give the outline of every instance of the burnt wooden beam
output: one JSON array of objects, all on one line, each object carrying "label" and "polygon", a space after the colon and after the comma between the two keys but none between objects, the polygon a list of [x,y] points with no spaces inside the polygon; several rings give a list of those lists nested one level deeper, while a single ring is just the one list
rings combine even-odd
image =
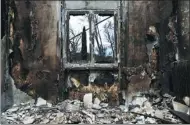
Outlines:
[{"label": "burnt wooden beam", "polygon": [[95,64],[88,63],[86,64],[82,63],[84,64],[72,64],[74,63],[70,64],[72,63],[68,63],[64,65],[64,68],[70,70],[96,70],[94,69],[99,70],[115,70],[113,69],[117,70],[118,68],[118,64],[108,64],[110,63],[102,64],[93,63]]},{"label": "burnt wooden beam", "polygon": [[86,38],[86,34],[85,30],[86,32],[85,27],[83,27],[82,38],[82,51],[81,49],[82,60],[87,60],[87,44]]},{"label": "burnt wooden beam", "polygon": [[182,112],[177,111],[170,109],[169,110],[170,112],[184,122],[186,123],[184,124],[190,124],[190,115],[186,114]]}]

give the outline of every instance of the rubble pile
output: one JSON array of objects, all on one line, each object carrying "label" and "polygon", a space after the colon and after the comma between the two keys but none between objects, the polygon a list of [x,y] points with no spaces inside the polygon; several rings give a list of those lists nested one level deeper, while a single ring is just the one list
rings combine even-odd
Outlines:
[{"label": "rubble pile", "polygon": [[98,98],[92,99],[92,93],[88,93],[83,97],[83,101],[75,100],[66,100],[55,105],[53,105],[40,98],[38,98],[37,104],[31,103],[32,102],[22,103],[19,105],[15,105],[11,108],[1,114],[1,124],[62,124],[66,123],[71,124],[121,124],[125,123],[130,124],[137,123],[135,124],[162,123],[184,123],[169,111],[170,105],[172,106],[173,97],[169,95],[159,96],[158,92],[153,92],[143,93],[139,96],[133,97],[133,100],[129,103],[127,108],[125,105],[115,106],[109,106],[109,104],[101,102]]}]

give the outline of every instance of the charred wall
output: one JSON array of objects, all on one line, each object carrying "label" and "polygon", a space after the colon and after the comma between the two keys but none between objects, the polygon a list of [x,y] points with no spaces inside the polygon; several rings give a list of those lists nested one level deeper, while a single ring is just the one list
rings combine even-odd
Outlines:
[{"label": "charred wall", "polygon": [[59,45],[60,39],[58,34],[59,30],[59,10],[60,6],[59,1],[12,1],[14,5],[10,7],[13,11],[12,21],[9,25],[13,25],[12,32],[9,33],[10,34],[12,33],[12,45],[11,47],[13,51],[10,55],[10,74],[14,80],[16,87],[30,95],[35,98],[40,96],[47,100],[52,100],[50,101],[56,102],[57,96],[57,89],[58,77],[60,66],[60,56],[56,53],[59,51],[59,47],[56,46]]},{"label": "charred wall", "polygon": [[[146,33],[150,25],[151,26],[155,26],[158,33],[158,58],[155,60],[158,64],[157,70],[162,74],[157,77],[161,80],[159,82],[164,89],[162,90],[166,92],[165,88],[171,92],[171,91],[178,95],[183,96],[188,94],[188,91],[183,91],[184,88],[189,87],[188,80],[189,76],[188,70],[189,64],[187,60],[189,60],[189,54],[187,54],[189,51],[189,5],[189,1],[180,1],[175,0],[171,1],[129,1],[128,14],[125,27],[128,27],[128,31],[126,33],[124,41],[127,43],[127,50],[125,55],[126,61],[124,65],[128,67],[136,67],[136,68],[140,65],[144,64],[148,64],[148,68],[147,66],[144,67],[149,75],[153,73],[155,69],[151,69],[152,67],[150,66],[151,62],[148,58],[149,51],[146,45],[151,43],[147,40]],[[128,91],[130,91],[129,89],[132,85],[132,83],[129,76],[127,76],[128,82]],[[183,77],[179,74],[183,74]],[[143,87],[143,83],[142,85],[138,84]],[[137,75],[136,73],[132,75]]]},{"label": "charred wall", "polygon": [[[123,26],[121,30],[121,40],[126,48],[122,48],[126,51],[121,56],[125,61],[123,65],[126,72],[124,76],[127,80],[122,84],[129,85],[128,89],[135,92],[143,90],[144,88],[149,89],[149,85],[151,82],[150,76],[152,72],[147,71],[150,67],[146,65],[142,65],[150,63],[148,55],[149,54],[147,46],[148,42],[146,36],[149,26],[155,26],[158,32],[159,52],[159,68],[162,73],[162,79],[161,84],[168,85],[168,89],[179,91],[180,90],[176,90],[181,83],[178,73],[184,71],[185,78],[188,78],[188,64],[177,63],[174,67],[173,63],[176,59],[177,48],[179,48],[179,55],[180,59],[189,60],[189,7],[188,9],[189,1],[179,1],[175,2],[169,1],[160,1],[124,1],[122,8],[123,9],[122,18]],[[61,70],[60,58],[60,48],[63,46],[60,44],[59,27],[58,27],[60,16],[60,1],[15,1],[12,7],[14,15],[12,23],[10,23],[10,27],[12,27],[10,34],[12,43],[11,47],[13,51],[11,58],[12,61],[10,74],[11,74],[15,82],[16,87],[28,93],[34,97],[41,96],[46,99],[55,101],[58,96],[58,75]],[[79,10],[86,9],[110,9],[119,7],[119,2],[110,1],[110,6],[106,6],[108,1],[101,4],[98,2],[79,1],[77,5],[72,3],[77,1],[73,1],[65,3],[67,8]],[[141,77],[145,70],[147,73],[143,80]],[[129,73],[130,71],[137,70],[140,67],[140,71]],[[176,44],[176,39],[169,39],[174,37],[178,39],[178,44]],[[178,37],[173,31],[173,30],[179,33]],[[174,25],[174,28],[169,26],[170,24]],[[185,82],[188,79],[182,78]],[[187,83],[183,82],[185,87]],[[176,18],[179,20],[175,23]]]},{"label": "charred wall", "polygon": [[160,35],[160,69],[162,74],[161,77],[161,81],[160,81],[163,87],[163,92],[173,92],[175,95],[183,97],[184,96],[189,95],[189,91],[188,91],[190,87],[188,83],[189,83],[189,57],[187,53],[189,52],[189,46],[188,48],[189,42],[189,7],[185,6],[188,5],[190,1],[178,1],[174,0],[173,2],[172,0],[172,11],[169,17],[164,20],[161,21],[160,26],[160,31],[159,29]]},{"label": "charred wall", "polygon": [[162,32],[159,32],[159,26],[160,26],[167,27],[166,25],[169,24],[166,22],[165,25],[166,26],[162,26],[164,25],[160,23],[163,23],[165,21],[168,21],[168,19],[172,12],[172,1],[130,1],[129,4],[129,17],[128,22],[129,28],[128,35],[129,33],[128,48],[128,53],[127,58],[128,62],[128,66],[137,66],[144,63],[148,63],[149,62],[148,57],[148,53],[147,49],[146,44],[148,44],[148,40],[147,39],[146,34],[148,30],[149,26],[154,26],[159,34],[160,35],[160,42],[162,42],[165,40],[161,38],[161,36],[166,36],[161,34],[163,32],[168,32],[164,29],[161,29]]},{"label": "charred wall", "polygon": [[[123,31],[125,32],[124,43],[126,44],[125,53],[125,60],[124,66],[128,68],[127,69],[124,73],[124,77],[127,79],[123,86],[127,86],[130,93],[132,89],[137,90],[133,92],[136,92],[150,89],[150,87],[152,76],[158,75],[154,72],[158,70],[159,70],[159,66],[157,66],[161,59],[159,57],[158,59],[160,53],[155,52],[154,54],[152,48],[153,50],[154,45],[159,44],[164,41],[160,39],[161,35],[165,36],[160,33],[166,32],[162,28],[163,32],[159,32],[159,27],[164,25],[161,24],[163,20],[167,20],[172,12],[172,2],[170,1],[128,1],[128,5],[124,7],[126,7],[128,12],[126,18],[125,22],[125,26],[127,30]],[[151,26],[155,27],[154,34],[151,35],[157,39],[154,40],[150,40],[147,36],[147,34]],[[141,73],[142,75],[144,71],[146,74],[145,78],[148,76],[148,78],[146,79],[141,79],[141,82],[132,82],[134,81],[138,81],[141,77]],[[130,74],[129,71],[134,71],[140,67],[144,67],[140,70],[140,72],[135,73],[135,72]],[[136,76],[132,78],[137,80],[131,81],[132,76]],[[135,85],[135,83],[139,83],[139,87]],[[155,51],[162,51],[156,48],[157,50]]]},{"label": "charred wall", "polygon": [[190,60],[189,51],[190,53],[190,49],[189,45],[190,47],[189,34],[190,34],[189,27],[189,4],[190,2],[186,0],[182,1],[178,1],[178,3],[176,0],[176,4],[178,4],[177,8],[175,9],[177,9],[178,23],[179,40],[179,48],[180,58],[186,60]]}]

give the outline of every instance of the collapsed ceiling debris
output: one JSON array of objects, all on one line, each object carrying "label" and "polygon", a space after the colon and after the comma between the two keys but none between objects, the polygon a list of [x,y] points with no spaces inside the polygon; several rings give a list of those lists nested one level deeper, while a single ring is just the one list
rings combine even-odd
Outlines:
[{"label": "collapsed ceiling debris", "polygon": [[[108,103],[101,102],[98,98],[93,98],[93,93],[88,93],[83,96],[83,101],[77,100],[66,100],[55,105],[49,103],[41,98],[38,98],[37,104],[32,103],[34,100],[24,103],[19,104],[21,105],[14,105],[13,107],[2,113],[1,120],[1,124],[32,124],[62,124],[66,123],[75,124],[118,124],[118,123],[123,124],[155,124],[159,123],[166,124],[171,124],[190,123],[189,118],[189,114],[190,108],[186,105],[187,109],[184,110],[184,104],[177,102],[173,102],[172,96],[168,95],[164,95],[163,97],[159,94],[159,90],[156,91],[151,93],[151,92],[142,93],[139,95],[134,95],[134,99],[130,103],[128,111],[125,110],[125,105],[115,106],[109,106]],[[174,106],[170,106],[171,103]]]}]

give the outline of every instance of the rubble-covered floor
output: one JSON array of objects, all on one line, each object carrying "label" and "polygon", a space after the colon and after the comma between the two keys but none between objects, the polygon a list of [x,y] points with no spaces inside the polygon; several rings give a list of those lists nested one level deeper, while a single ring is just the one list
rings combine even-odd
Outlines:
[{"label": "rubble-covered floor", "polygon": [[33,100],[29,102],[25,103],[21,103],[20,105],[15,105],[11,108],[1,114],[1,124],[31,124],[65,124],[63,123],[79,124],[125,124],[123,123],[132,124],[165,123],[184,123],[180,119],[171,114],[168,109],[171,108],[173,96],[172,98],[170,95],[165,94],[165,96],[160,96],[158,91],[152,91],[145,93],[140,93],[142,94],[135,97],[134,96],[132,101],[128,103],[128,109],[126,105],[114,106],[110,106],[106,103],[101,103],[97,98],[94,100],[91,98],[93,94],[88,94],[84,97],[83,102],[78,100],[66,100],[55,105],[53,105],[40,98],[38,98],[37,104],[34,104]]}]

